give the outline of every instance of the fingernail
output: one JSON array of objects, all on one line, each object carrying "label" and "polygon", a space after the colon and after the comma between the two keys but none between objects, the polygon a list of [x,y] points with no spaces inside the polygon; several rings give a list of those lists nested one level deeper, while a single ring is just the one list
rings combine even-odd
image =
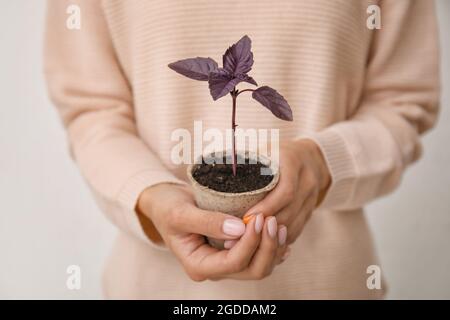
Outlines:
[{"label": "fingernail", "polygon": [[241,220],[233,219],[226,219],[223,224],[222,229],[224,233],[230,236],[240,236],[244,234],[245,232],[245,225]]},{"label": "fingernail", "polygon": [[226,240],[224,243],[224,248],[227,249],[231,249],[237,242],[236,240]]},{"label": "fingernail", "polygon": [[286,260],[289,256],[291,252],[291,248],[289,247],[288,247],[285,252],[281,259],[282,261]]},{"label": "fingernail", "polygon": [[245,224],[248,224],[254,216],[253,214],[247,214],[249,215],[245,215],[242,220],[243,220],[244,225]]},{"label": "fingernail", "polygon": [[258,235],[262,230],[264,222],[264,219],[262,214],[258,214],[256,218],[255,225],[255,231]]},{"label": "fingernail", "polygon": [[277,230],[277,223],[276,218],[272,216],[272,217],[269,218],[268,223],[268,232],[270,237],[273,238],[276,236]]},{"label": "fingernail", "polygon": [[286,226],[281,226],[278,231],[278,237],[279,245],[282,246],[285,244],[287,236],[287,230]]}]

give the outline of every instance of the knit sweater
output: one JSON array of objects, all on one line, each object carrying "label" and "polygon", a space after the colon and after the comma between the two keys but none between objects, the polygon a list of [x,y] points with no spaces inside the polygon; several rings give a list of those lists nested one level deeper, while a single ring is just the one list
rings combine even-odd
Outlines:
[{"label": "knit sweater", "polygon": [[[67,129],[72,155],[106,216],[118,227],[119,235],[107,264],[103,281],[105,296],[109,298],[246,298],[250,299],[351,298],[379,298],[385,290],[369,290],[366,284],[368,266],[378,263],[362,207],[371,200],[390,192],[398,185],[405,168],[419,157],[421,152],[420,135],[435,123],[439,96],[438,53],[436,22],[433,1],[386,0],[372,1],[280,0],[213,1],[205,0],[104,0],[50,0],[48,4],[45,61],[45,70],[50,94]],[[332,182],[322,203],[314,212],[301,235],[292,246],[291,256],[268,277],[258,281],[241,281],[231,280],[196,282],[191,281],[170,251],[156,246],[145,236],[135,211],[137,199],[144,188],[161,183],[186,183],[185,166],[174,164],[170,156],[174,143],[170,134],[179,127],[192,131],[196,120],[203,120],[203,129],[218,128],[224,131],[229,127],[231,114],[230,101],[227,97],[213,102],[204,83],[184,79],[168,68],[168,63],[189,57],[204,56],[220,61],[225,48],[246,34],[253,40],[254,66],[250,74],[261,85],[267,84],[281,92],[292,106],[293,122],[280,121],[251,99],[240,99],[237,114],[239,128],[278,128],[282,140],[309,138],[318,144],[330,170]],[[67,6],[79,5],[81,22],[79,30],[66,27]],[[381,29],[369,29],[367,7],[376,3],[381,9]]]}]

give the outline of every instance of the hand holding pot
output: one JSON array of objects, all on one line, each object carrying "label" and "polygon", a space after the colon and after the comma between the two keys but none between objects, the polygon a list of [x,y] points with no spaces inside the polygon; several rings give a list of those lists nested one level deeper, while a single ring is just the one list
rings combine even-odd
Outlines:
[{"label": "hand holding pot", "polygon": [[[285,240],[286,236],[282,233],[280,242],[276,220],[272,217],[265,221],[263,216],[255,217],[246,227],[240,219],[223,213],[204,210],[197,208],[189,187],[180,185],[160,184],[145,190],[141,195],[138,202],[138,210],[150,219],[158,231],[167,246],[181,263],[192,280],[199,281],[210,279],[232,278],[237,279],[261,279],[270,273],[276,263],[280,261],[286,249]],[[204,236],[227,240],[239,239],[230,250],[219,250],[212,247],[207,243]]]},{"label": "hand holding pot", "polygon": [[311,140],[303,139],[293,142],[285,143],[280,146],[280,179],[276,187],[261,201],[250,209],[244,216],[244,220],[248,220],[250,216],[261,213],[265,216],[276,216],[278,223],[288,226],[287,245],[293,243],[301,233],[305,224],[320,201],[325,193],[331,181],[329,170],[318,146]]}]

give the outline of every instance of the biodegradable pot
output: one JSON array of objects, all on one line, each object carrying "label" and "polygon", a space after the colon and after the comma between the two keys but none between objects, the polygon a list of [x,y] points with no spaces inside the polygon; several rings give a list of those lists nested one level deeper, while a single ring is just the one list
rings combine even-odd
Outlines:
[{"label": "biodegradable pot", "polygon": [[[239,193],[234,193],[220,192],[209,188],[198,183],[193,176],[193,170],[195,170],[197,165],[193,164],[189,165],[187,169],[187,176],[193,188],[195,199],[199,208],[211,211],[217,211],[232,215],[241,218],[253,206],[263,199],[269,191],[270,191],[277,185],[279,178],[279,171],[277,165],[265,156],[259,156],[255,153],[246,151],[248,152],[237,152],[241,157],[244,153],[246,158],[252,159],[256,159],[263,164],[271,168],[273,174],[273,178],[269,184],[262,188],[256,190]],[[224,241],[219,239],[208,238],[209,243],[214,247],[222,250]]]}]

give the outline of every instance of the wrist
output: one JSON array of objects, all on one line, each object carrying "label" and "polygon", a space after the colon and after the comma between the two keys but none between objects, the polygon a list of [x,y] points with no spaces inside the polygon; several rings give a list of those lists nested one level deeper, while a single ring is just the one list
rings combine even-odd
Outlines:
[{"label": "wrist", "polygon": [[154,191],[151,189],[154,187],[150,187],[143,190],[140,195],[137,202],[136,209],[136,213],[142,228],[147,237],[156,244],[160,244],[164,242],[162,237],[158,230],[153,222],[152,215],[154,203],[153,198]]},{"label": "wrist", "polygon": [[150,217],[152,202],[151,197],[152,199],[152,188],[154,187],[149,187],[145,189],[144,189],[139,196],[136,207],[139,212],[150,218]]},{"label": "wrist", "polygon": [[326,192],[326,191],[331,183],[331,174],[324,156],[320,148],[313,140],[307,139],[301,139],[296,141],[298,148],[303,149],[307,149],[313,157],[314,162],[317,166],[317,170],[319,183],[319,188],[320,192]]}]

